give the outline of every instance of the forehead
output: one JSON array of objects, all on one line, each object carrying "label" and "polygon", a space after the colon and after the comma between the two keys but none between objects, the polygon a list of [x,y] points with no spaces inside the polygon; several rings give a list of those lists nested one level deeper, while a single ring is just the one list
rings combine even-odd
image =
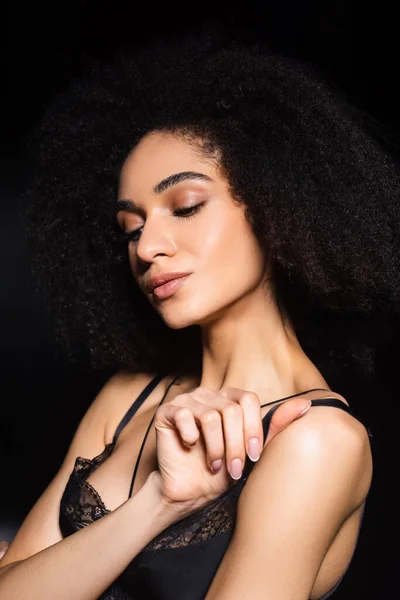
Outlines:
[{"label": "forehead", "polygon": [[164,179],[172,174],[184,171],[195,171],[208,175],[213,179],[218,178],[216,162],[203,156],[200,150],[180,137],[166,133],[152,132],[141,139],[137,146],[131,151],[124,163],[120,173],[119,192],[122,197],[134,193],[138,194],[147,192]]}]

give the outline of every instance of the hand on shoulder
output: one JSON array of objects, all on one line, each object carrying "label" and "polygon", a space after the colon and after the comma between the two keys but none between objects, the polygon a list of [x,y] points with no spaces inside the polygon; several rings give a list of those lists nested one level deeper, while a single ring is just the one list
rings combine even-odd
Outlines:
[{"label": "hand on shoulder", "polygon": [[350,414],[334,407],[324,406],[312,406],[301,419],[294,420],[291,427],[285,427],[274,440],[270,440],[252,474],[253,479],[264,479],[268,472],[268,481],[275,477],[282,480],[289,478],[296,472],[304,471],[304,476],[299,482],[298,492],[300,495],[311,485],[328,490],[336,485],[341,492],[338,496],[348,505],[342,509],[350,513],[364,501],[370,488],[372,477],[372,456],[368,432],[364,425]]}]

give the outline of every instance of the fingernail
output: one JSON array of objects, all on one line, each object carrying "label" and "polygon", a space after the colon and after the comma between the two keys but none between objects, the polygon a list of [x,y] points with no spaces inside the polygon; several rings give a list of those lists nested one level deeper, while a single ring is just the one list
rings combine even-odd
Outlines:
[{"label": "fingernail", "polygon": [[310,400],[308,405],[300,412],[299,416],[303,415],[304,414],[308,411],[312,404],[312,401]]},{"label": "fingernail", "polygon": [[260,456],[260,442],[258,438],[257,437],[253,437],[248,440],[248,454],[250,459],[254,462],[258,460]]},{"label": "fingernail", "polygon": [[241,459],[237,458],[233,460],[232,461],[230,467],[230,473],[233,479],[235,479],[236,480],[241,478],[242,472],[243,466],[242,468],[242,463]]},{"label": "fingernail", "polygon": [[222,459],[219,459],[212,462],[211,467],[212,471],[216,473],[217,472],[218,472],[221,467],[222,463]]}]

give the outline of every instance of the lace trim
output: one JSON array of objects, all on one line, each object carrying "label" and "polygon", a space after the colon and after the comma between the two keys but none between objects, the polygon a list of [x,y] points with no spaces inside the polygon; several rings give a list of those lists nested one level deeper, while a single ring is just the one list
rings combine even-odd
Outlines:
[{"label": "lace trim", "polygon": [[132,596],[124,592],[118,584],[113,584],[100,596],[99,596],[97,600],[132,600]]},{"label": "lace trim", "polygon": [[[233,530],[236,517],[238,498],[248,477],[248,473],[221,494],[205,505],[186,516],[165,529],[145,546],[141,552],[153,552],[165,549],[180,548],[191,545],[196,545],[216,536]],[[105,505],[99,493],[84,477],[89,475],[90,468],[94,465],[99,466],[99,456],[95,459],[84,459],[77,457],[74,470],[70,477],[61,500],[60,515],[66,519],[69,531],[63,532],[67,535],[88,525],[111,512]]]},{"label": "lace trim", "polygon": [[60,505],[60,511],[61,523],[65,525],[65,520],[67,525],[64,529],[63,534],[67,535],[88,525],[110,512],[105,505],[100,495],[97,491],[86,479],[92,471],[96,469],[108,456],[111,452],[114,444],[111,443],[106,445],[103,451],[98,455],[92,459],[88,459],[78,456],[75,461],[74,467],[63,494]]},{"label": "lace trim", "polygon": [[238,499],[248,477],[243,477],[239,480],[222,494],[205,505],[176,522],[163,531],[147,544],[141,552],[152,552],[174,548],[179,548],[196,545],[208,540],[218,535],[229,532],[233,532],[237,511],[237,503]]},{"label": "lace trim", "polygon": [[82,484],[86,489],[90,491],[97,500],[100,506],[104,513],[105,514],[112,512],[106,507],[102,498],[95,488],[87,481],[86,480],[82,480]]},{"label": "lace trim", "polygon": [[63,532],[65,536],[92,523],[102,517],[109,512],[105,507],[104,504],[91,486],[77,477],[73,473],[68,482],[61,500],[60,511],[61,522],[66,519],[68,526]]},{"label": "lace trim", "polygon": [[[221,494],[202,507],[194,511],[165,529],[145,546],[141,552],[153,552],[165,549],[178,548],[201,543],[213,537],[233,530],[237,511],[237,501],[254,463],[250,462],[250,469],[245,469],[241,478]],[[106,506],[100,494],[86,479],[111,453],[115,444],[112,442],[107,444],[102,452],[91,460],[80,456],[76,458],[74,468],[66,487],[61,501],[60,515],[67,520],[68,528],[67,535],[88,525],[111,512]]]},{"label": "lace trim", "polygon": [[[238,498],[255,464],[247,458],[242,477],[221,494],[205,505],[169,526],[154,538],[143,548],[142,552],[156,552],[166,549],[181,548],[199,544],[224,533],[233,532],[236,520]],[[66,487],[61,501],[60,514],[60,519],[70,533],[88,525],[98,519],[111,512],[105,505],[99,493],[86,479],[111,453],[115,444],[111,442],[105,446],[104,451],[92,459],[88,459],[78,456],[72,473]]]},{"label": "lace trim", "polygon": [[84,469],[89,469],[94,470],[108,458],[114,448],[115,442],[111,442],[106,444],[102,452],[93,458],[91,459],[86,458],[79,456],[76,457],[75,463],[73,471],[76,472],[80,471]]}]

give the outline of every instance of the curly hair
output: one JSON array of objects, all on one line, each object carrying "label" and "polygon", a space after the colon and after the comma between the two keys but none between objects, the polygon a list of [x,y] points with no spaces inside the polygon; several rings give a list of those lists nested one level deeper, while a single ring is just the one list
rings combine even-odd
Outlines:
[{"label": "curly hair", "polygon": [[400,176],[397,161],[371,134],[371,118],[348,103],[330,81],[326,81],[316,67],[268,50],[264,45],[225,39],[224,35],[205,33],[150,43],[135,53],[120,49],[108,62],[93,65],[88,73],[75,79],[66,91],[54,98],[29,141],[35,161],[35,173],[25,193],[24,221],[32,253],[32,272],[36,286],[49,308],[56,338],[64,343],[69,359],[88,360],[94,368],[125,369],[133,371],[198,372],[201,365],[201,334],[197,324],[180,330],[169,329],[136,285],[130,269],[126,242],[122,242],[115,216],[119,173],[126,157],[144,135],[151,131],[165,131],[182,136],[208,157],[218,155],[233,196],[245,204],[245,213],[272,268],[276,298],[283,315],[290,320],[305,351],[328,377],[350,367],[366,379],[373,374],[377,350],[391,339],[400,304],[399,259]]}]

